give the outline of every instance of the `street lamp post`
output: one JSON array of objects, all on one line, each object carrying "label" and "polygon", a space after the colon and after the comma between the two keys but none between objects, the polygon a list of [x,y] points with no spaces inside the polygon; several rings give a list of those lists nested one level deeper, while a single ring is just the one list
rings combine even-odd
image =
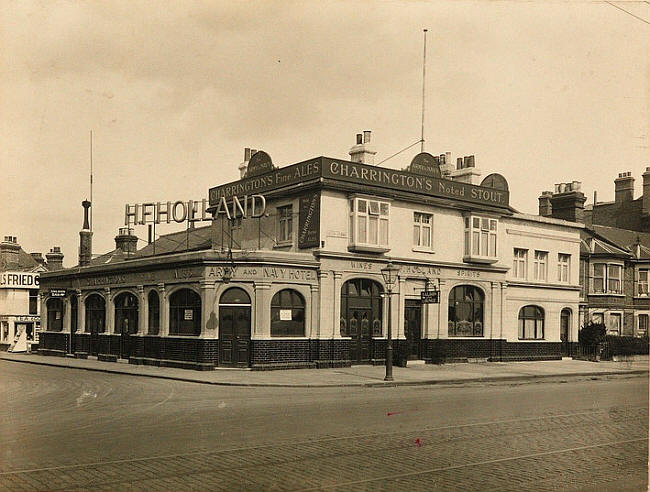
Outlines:
[{"label": "street lamp post", "polygon": [[386,361],[386,372],[384,381],[393,381],[392,369],[393,363],[392,329],[391,316],[391,304],[392,288],[397,279],[400,268],[389,262],[387,266],[380,270],[386,285],[388,297],[388,311],[387,334]]}]

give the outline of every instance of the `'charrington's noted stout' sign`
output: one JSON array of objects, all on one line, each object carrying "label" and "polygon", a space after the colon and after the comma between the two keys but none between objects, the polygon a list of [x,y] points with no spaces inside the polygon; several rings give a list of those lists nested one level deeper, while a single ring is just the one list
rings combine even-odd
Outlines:
[{"label": "'charrington's noted stout' sign", "polygon": [[236,182],[211,188],[209,192],[209,207],[216,207],[222,198],[228,200],[234,196],[245,194],[261,193],[274,189],[323,178],[335,181],[340,181],[395,190],[401,190],[434,197],[449,198],[472,203],[504,208],[508,206],[509,198],[509,191],[485,187],[402,171],[380,168],[363,164],[331,159],[324,156],[272,171],[262,176],[245,178]]}]

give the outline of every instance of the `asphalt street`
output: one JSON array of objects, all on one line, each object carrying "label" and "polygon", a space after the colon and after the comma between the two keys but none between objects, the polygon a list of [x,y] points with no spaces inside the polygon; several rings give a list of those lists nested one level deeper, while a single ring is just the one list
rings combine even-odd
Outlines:
[{"label": "asphalt street", "polygon": [[418,490],[571,490],[590,491],[647,490],[648,436],[648,375],[617,375],[503,383],[469,383],[451,386],[328,388],[248,388],[213,386],[186,382],[0,361],[0,490],[338,490],[343,491]]}]

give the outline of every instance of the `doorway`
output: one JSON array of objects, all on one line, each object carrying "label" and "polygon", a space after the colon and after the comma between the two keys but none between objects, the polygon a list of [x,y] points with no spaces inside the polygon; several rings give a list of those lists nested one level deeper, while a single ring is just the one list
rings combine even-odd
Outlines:
[{"label": "doorway", "polygon": [[422,303],[418,300],[410,299],[406,299],[405,305],[404,322],[404,329],[407,347],[407,356],[408,360],[419,360],[421,357],[421,331],[422,309]]},{"label": "doorway", "polygon": [[120,335],[120,358],[127,359],[131,356],[132,344],[131,335],[136,334],[138,330],[138,299],[131,293],[125,292],[116,297],[115,302],[115,333]]},{"label": "doorway", "polygon": [[561,353],[563,357],[568,357],[572,356],[572,350],[570,338],[571,311],[565,308],[561,311],[560,320],[560,333],[561,349]]},{"label": "doorway", "polygon": [[350,337],[350,359],[352,363],[368,363],[373,357],[372,337],[382,337],[382,288],[380,284],[370,279],[352,279],[343,284],[341,294],[341,336]]},{"label": "doorway", "polygon": [[227,290],[221,297],[219,307],[219,359],[220,365],[243,367],[248,367],[250,363],[251,317],[251,304],[250,297],[243,289],[234,287]]}]

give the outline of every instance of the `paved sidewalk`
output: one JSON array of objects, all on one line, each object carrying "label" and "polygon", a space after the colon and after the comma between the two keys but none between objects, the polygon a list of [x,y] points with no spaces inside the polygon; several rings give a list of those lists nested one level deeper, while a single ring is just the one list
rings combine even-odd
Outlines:
[{"label": "paved sidewalk", "polygon": [[213,371],[200,371],[109,362],[29,354],[17,354],[1,352],[0,360],[114,373],[151,377],[217,385],[239,386],[303,387],[386,386],[412,385],[453,384],[473,382],[506,381],[522,381],[543,378],[558,378],[572,376],[591,376],[648,374],[649,365],[647,356],[625,361],[611,362],[594,362],[566,359],[554,361],[458,363],[438,365],[409,363],[407,368],[394,367],[394,382],[383,382],[384,366],[357,366],[333,369],[302,369],[258,371],[218,368]]}]

